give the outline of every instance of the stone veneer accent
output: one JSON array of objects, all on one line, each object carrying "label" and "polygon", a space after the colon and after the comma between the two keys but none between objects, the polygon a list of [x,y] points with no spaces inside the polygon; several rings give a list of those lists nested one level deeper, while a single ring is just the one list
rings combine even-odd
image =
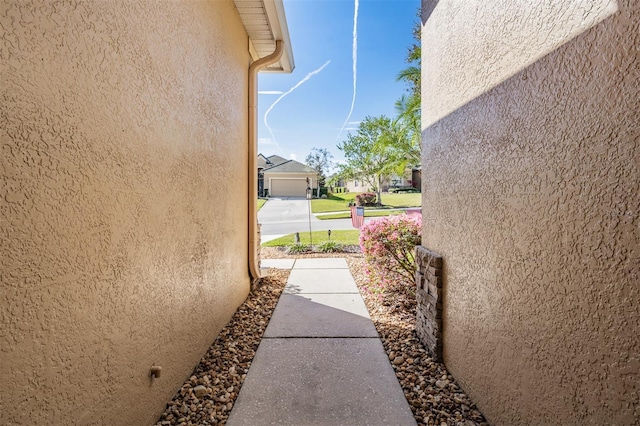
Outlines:
[{"label": "stone veneer accent", "polygon": [[435,360],[442,361],[442,285],[443,281],[442,272],[442,257],[422,246],[416,246],[415,253],[415,257],[417,268],[415,276],[417,288],[416,290],[417,306],[417,311],[416,332],[420,340],[431,353]]}]

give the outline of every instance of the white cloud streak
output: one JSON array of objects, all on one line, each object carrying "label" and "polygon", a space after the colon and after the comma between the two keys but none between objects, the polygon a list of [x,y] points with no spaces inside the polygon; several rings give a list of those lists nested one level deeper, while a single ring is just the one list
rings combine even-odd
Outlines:
[{"label": "white cloud streak", "polygon": [[263,121],[269,132],[271,136],[271,139],[276,146],[277,146],[281,153],[283,152],[277,143],[275,137],[271,128],[268,123],[268,115],[279,102],[285,97],[291,93],[296,89],[315,75],[321,72],[331,61],[327,60],[322,66],[315,70],[309,73],[301,80],[291,88],[287,91],[279,96],[269,107],[265,113]]},{"label": "white cloud streak", "polygon": [[350,109],[347,117],[345,121],[341,127],[340,131],[336,137],[336,143],[344,130],[353,112],[354,107],[356,98],[357,78],[357,25],[359,4],[359,0],[354,0],[354,14],[353,35],[352,50],[353,84],[353,94]]},{"label": "white cloud streak", "polygon": [[284,93],[281,91],[258,91],[258,94],[261,95],[280,95]]},{"label": "white cloud streak", "polygon": [[274,145],[274,144],[270,138],[259,138],[258,141],[259,144],[267,146],[271,146]]}]

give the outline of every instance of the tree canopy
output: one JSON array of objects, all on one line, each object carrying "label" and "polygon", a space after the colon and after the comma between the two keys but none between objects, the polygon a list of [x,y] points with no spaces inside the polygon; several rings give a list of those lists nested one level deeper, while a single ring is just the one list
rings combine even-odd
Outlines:
[{"label": "tree canopy", "polygon": [[314,169],[318,172],[318,178],[323,184],[329,170],[333,165],[332,158],[333,160],[333,155],[325,148],[315,148],[315,146],[307,156],[305,160],[306,165]]},{"label": "tree canopy", "polygon": [[356,135],[349,133],[346,140],[337,146],[344,153],[345,163],[339,166],[339,175],[347,179],[359,179],[374,189],[378,196],[378,204],[380,200],[381,184],[383,177],[393,173],[395,169],[395,154],[392,148],[394,140],[397,136],[391,120],[385,116],[367,117],[359,124]]}]

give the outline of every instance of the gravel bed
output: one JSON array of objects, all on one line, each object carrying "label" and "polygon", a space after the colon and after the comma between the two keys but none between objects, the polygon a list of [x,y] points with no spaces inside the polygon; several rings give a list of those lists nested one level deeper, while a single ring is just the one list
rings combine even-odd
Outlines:
[{"label": "gravel bed", "polygon": [[249,295],[247,299],[238,309],[229,323],[223,329],[191,375],[168,404],[155,425],[216,425],[225,423],[236,399],[273,311],[284,288],[290,271],[274,270],[263,280],[260,287]]},{"label": "gravel bed", "polygon": [[391,290],[383,294],[367,291],[367,282],[364,259],[360,256],[346,259],[360,291],[412,411],[419,425],[488,426],[483,416],[472,401],[458,385],[442,363],[434,361],[418,339],[415,332],[416,308],[415,298],[400,290]]},{"label": "gravel bed", "polygon": [[[442,363],[434,362],[415,335],[415,299],[401,291],[388,291],[383,295],[366,291],[367,283],[363,256],[354,247],[348,253],[310,253],[291,255],[278,248],[261,248],[261,257],[265,259],[324,257],[344,257],[347,261],[410,406],[419,425],[464,426],[488,425],[475,405],[458,385]],[[286,282],[289,272],[272,269],[257,291],[252,292],[221,333],[188,379],[167,406],[156,425],[213,425],[224,424],[234,403],[269,320]]]}]

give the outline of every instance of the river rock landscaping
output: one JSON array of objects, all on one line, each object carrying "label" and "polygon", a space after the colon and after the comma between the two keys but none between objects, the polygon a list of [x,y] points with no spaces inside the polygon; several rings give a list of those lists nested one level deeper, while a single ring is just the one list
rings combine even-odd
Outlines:
[{"label": "river rock landscaping", "polygon": [[289,271],[270,270],[270,275],[262,281],[262,285],[248,296],[247,300],[240,306],[230,321],[223,329],[191,375],[174,396],[155,425],[216,425],[225,424],[245,378],[265,330],[288,278]]},{"label": "river rock landscaping", "polygon": [[[370,290],[363,256],[359,253],[310,253],[290,255],[280,248],[262,248],[262,258],[345,257],[347,261],[413,413],[419,425],[435,425],[464,426],[487,425],[483,416],[442,364],[434,361],[418,340],[415,331],[415,299],[405,291],[390,289],[382,293]],[[267,325],[288,278],[289,271],[271,269],[269,275],[241,306],[204,356],[191,375],[168,404],[156,425],[217,425],[225,423],[236,399]]]}]

